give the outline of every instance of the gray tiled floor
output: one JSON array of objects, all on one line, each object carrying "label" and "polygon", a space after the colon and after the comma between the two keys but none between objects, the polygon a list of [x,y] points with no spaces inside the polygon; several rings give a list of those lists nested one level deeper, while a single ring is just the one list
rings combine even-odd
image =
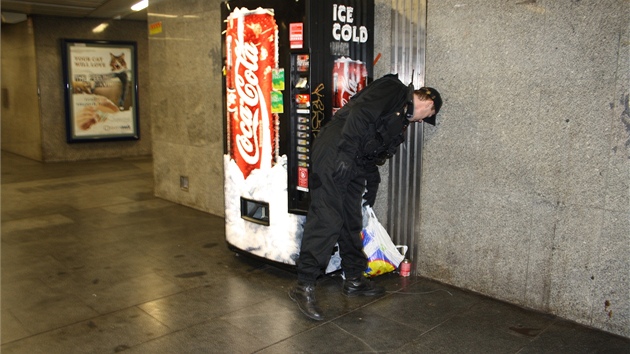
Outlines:
[{"label": "gray tiled floor", "polygon": [[379,299],[347,299],[340,294],[341,278],[328,275],[318,286],[318,297],[329,319],[320,323],[304,318],[286,294],[294,279],[294,273],[232,253],[224,243],[223,219],[153,197],[151,160],[147,159],[120,159],[88,162],[43,164],[6,153],[2,153],[2,319],[2,353],[237,353],[319,353],[342,352],[449,353],[630,353],[630,340],[581,326],[550,316],[530,311],[417,277],[402,278],[392,273],[375,279],[389,290]]}]

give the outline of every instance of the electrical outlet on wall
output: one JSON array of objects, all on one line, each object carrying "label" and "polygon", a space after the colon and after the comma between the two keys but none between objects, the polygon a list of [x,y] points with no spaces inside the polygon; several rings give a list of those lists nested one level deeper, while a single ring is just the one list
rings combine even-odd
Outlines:
[{"label": "electrical outlet on wall", "polygon": [[189,180],[187,176],[180,176],[180,188],[184,191],[188,191],[189,189]]}]

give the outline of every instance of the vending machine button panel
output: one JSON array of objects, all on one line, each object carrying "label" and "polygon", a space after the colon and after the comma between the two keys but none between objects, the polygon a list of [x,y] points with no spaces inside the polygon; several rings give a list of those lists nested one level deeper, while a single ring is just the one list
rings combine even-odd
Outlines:
[{"label": "vending machine button panel", "polygon": [[291,90],[291,142],[290,149],[291,157],[287,166],[289,182],[288,184],[289,204],[289,210],[293,212],[298,212],[305,213],[308,208],[309,198],[308,194],[309,190],[308,179],[310,164],[310,150],[312,134],[311,121],[312,107],[310,87],[310,55],[303,53],[297,53],[292,55],[292,61],[290,77],[292,81]]}]

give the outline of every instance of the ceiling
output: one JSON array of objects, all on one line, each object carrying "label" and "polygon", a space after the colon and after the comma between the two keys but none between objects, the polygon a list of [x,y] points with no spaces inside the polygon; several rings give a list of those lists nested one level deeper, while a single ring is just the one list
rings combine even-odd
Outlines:
[{"label": "ceiling", "polygon": [[27,0],[0,0],[0,5],[3,17],[3,22],[5,22],[5,18],[21,16],[16,14],[36,15],[59,16],[67,17],[84,18],[112,19],[110,18],[129,20],[147,20],[147,9],[136,12],[130,9],[130,7],[141,0]]}]

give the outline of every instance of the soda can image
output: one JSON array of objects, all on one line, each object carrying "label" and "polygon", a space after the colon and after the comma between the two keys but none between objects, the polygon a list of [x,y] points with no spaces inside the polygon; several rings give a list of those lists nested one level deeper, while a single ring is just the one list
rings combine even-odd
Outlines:
[{"label": "soda can image", "polygon": [[367,68],[366,64],[358,60],[354,60],[352,64],[353,75],[352,76],[355,81],[356,79],[356,90],[355,94],[359,92],[367,86]]},{"label": "soda can image", "polygon": [[253,170],[263,168],[271,168],[274,159],[275,125],[274,120],[278,118],[272,112],[271,92],[273,88],[273,70],[278,64],[278,30],[273,10],[258,8],[252,11],[245,8],[236,8],[227,18],[226,38],[226,88],[227,110],[227,147],[230,157],[234,160],[246,179]]},{"label": "soda can image", "polygon": [[367,85],[367,67],[365,63],[345,57],[342,57],[335,60],[333,67],[332,90],[333,88],[333,101],[332,108],[334,113],[348,102],[352,96],[353,96]]}]

